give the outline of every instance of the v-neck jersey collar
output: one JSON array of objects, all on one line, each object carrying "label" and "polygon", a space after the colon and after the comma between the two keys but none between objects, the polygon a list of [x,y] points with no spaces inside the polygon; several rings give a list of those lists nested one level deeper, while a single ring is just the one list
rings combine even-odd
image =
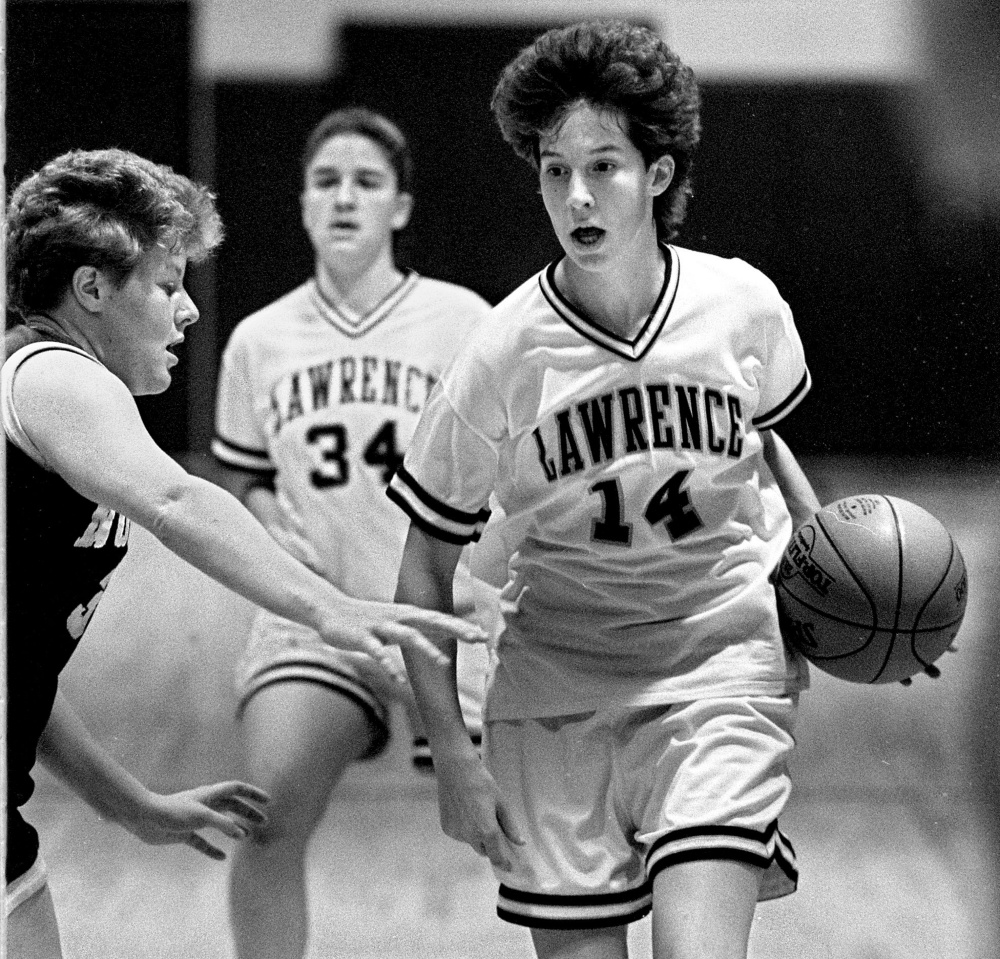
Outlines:
[{"label": "v-neck jersey collar", "polygon": [[400,281],[374,308],[364,315],[350,315],[331,301],[324,295],[315,279],[311,281],[310,295],[314,305],[322,318],[348,336],[359,337],[369,332],[390,314],[414,288],[420,279],[419,274],[412,270],[407,270]]},{"label": "v-neck jersey collar", "polygon": [[679,258],[674,248],[667,243],[662,247],[666,255],[666,271],[662,287],[653,308],[637,333],[630,339],[611,332],[571,304],[557,287],[555,280],[555,271],[562,258],[555,260],[540,274],[539,281],[542,293],[553,310],[570,326],[587,339],[626,359],[639,360],[646,354],[659,335],[667,320],[678,289],[680,270]]}]

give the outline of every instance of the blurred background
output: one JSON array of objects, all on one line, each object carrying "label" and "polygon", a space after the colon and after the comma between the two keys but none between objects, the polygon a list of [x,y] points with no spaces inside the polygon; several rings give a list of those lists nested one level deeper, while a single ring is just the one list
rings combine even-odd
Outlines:
[{"label": "blurred background", "polygon": [[[213,185],[227,228],[227,240],[214,260],[192,270],[190,287],[202,311],[168,394],[139,401],[154,438],[192,469],[212,477],[209,454],[217,361],[236,321],[306,279],[313,264],[298,218],[299,152],[310,127],[330,108],[362,101],[393,117],[411,138],[417,166],[415,215],[400,241],[400,260],[416,270],[468,285],[494,303],[557,252],[530,171],[503,143],[487,109],[492,86],[502,66],[542,28],[590,16],[622,16],[654,26],[695,70],[702,86],[704,131],[683,245],[746,260],[772,277],[794,312],[814,378],[813,392],[782,429],[824,501],[868,490],[903,496],[934,512],[952,530],[970,568],[970,604],[957,655],[946,658],[940,680],[917,679],[911,688],[853,686],[818,674],[803,701],[794,799],[784,823],[799,851],[803,881],[796,897],[760,908],[751,947],[754,958],[991,959],[999,954],[1000,666],[996,650],[1000,503],[997,321],[1000,309],[1000,4],[983,0],[492,0],[282,0],[134,0],[6,0],[6,187],[67,148],[126,147]],[[188,569],[138,530],[133,547],[66,675],[67,692],[109,748],[150,784],[165,789],[238,773],[240,740],[232,721],[231,667],[253,613],[245,603]],[[433,783],[412,773],[399,736],[386,757],[356,768],[313,851],[317,956],[531,956],[527,934],[494,918],[494,883],[482,860],[438,834]],[[189,850],[151,850],[110,828],[43,775],[32,812],[41,829],[68,956],[228,956],[222,866],[199,862]],[[646,955],[648,928],[638,924],[635,955]]]}]

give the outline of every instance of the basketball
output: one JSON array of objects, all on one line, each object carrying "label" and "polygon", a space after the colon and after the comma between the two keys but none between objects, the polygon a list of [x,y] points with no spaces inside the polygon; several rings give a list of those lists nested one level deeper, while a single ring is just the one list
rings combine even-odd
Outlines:
[{"label": "basketball", "polygon": [[822,508],[795,531],[781,561],[775,583],[784,637],[812,663],[833,676],[855,683],[880,684],[907,680],[918,673],[940,674],[934,663],[952,645],[964,617],[967,595],[967,575],[962,554],[948,530],[931,513],[904,499],[878,494],[863,494],[844,498]]}]

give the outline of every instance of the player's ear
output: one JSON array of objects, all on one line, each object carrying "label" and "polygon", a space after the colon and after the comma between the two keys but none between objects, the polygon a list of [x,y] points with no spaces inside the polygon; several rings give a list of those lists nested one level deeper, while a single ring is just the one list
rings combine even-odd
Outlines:
[{"label": "player's ear", "polygon": [[400,230],[406,227],[409,222],[413,207],[413,198],[411,194],[407,193],[398,193],[396,208],[392,221],[392,226],[394,231]]},{"label": "player's ear", "polygon": [[650,176],[649,185],[651,194],[655,196],[661,195],[669,186],[673,179],[675,171],[675,163],[673,157],[669,154],[665,154],[651,164],[648,171]]},{"label": "player's ear", "polygon": [[104,272],[93,266],[81,266],[76,269],[72,275],[70,287],[73,297],[83,309],[90,313],[95,314],[103,311],[107,298],[109,281]]}]

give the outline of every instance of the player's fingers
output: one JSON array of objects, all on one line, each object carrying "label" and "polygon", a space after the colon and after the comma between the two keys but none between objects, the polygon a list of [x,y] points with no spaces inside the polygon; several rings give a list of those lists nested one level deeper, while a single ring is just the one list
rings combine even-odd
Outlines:
[{"label": "player's fingers", "polygon": [[488,637],[484,630],[477,624],[439,611],[404,605],[398,605],[397,622],[416,630],[426,636],[445,637],[472,644],[486,643]]},{"label": "player's fingers", "polygon": [[196,833],[192,833],[185,839],[185,844],[197,851],[216,861],[221,861],[226,858],[225,853],[220,849]]},{"label": "player's fingers", "polygon": [[227,812],[240,817],[252,825],[261,825],[267,822],[267,817],[263,811],[251,803],[237,796],[226,796],[220,798],[211,804],[214,809]]},{"label": "player's fingers", "polygon": [[380,625],[371,631],[378,637],[378,641],[372,641],[371,648],[368,653],[397,684],[404,685],[408,682],[405,670],[405,666],[395,658],[387,647],[400,644],[393,637],[392,632]]},{"label": "player's fingers", "polygon": [[247,837],[250,827],[243,824],[230,814],[225,814],[217,811],[209,806],[202,804],[198,818],[197,828],[212,828],[217,830],[232,839],[241,840]]},{"label": "player's fingers", "polygon": [[513,816],[502,802],[497,804],[497,821],[504,836],[512,843],[519,846],[526,845],[526,840],[522,834]]},{"label": "player's fingers", "polygon": [[401,634],[392,630],[395,625],[391,620],[370,625],[362,632],[351,637],[350,642],[342,635],[338,636],[337,648],[364,655],[373,659],[396,683],[406,684],[405,669],[388,647],[397,645]]},{"label": "player's fingers", "polygon": [[[416,628],[397,622],[388,621],[379,625],[372,630],[384,643],[419,653],[442,665],[449,664],[450,658]],[[396,675],[398,667],[393,663],[393,671]],[[383,656],[388,657],[389,653],[383,650]],[[400,676],[405,680],[405,671]],[[384,662],[380,656],[379,661]]]},{"label": "player's fingers", "polygon": [[270,796],[266,791],[252,784],[240,781],[226,781],[205,787],[209,796],[220,800],[229,798],[245,800],[262,805],[270,803]]},{"label": "player's fingers", "polygon": [[476,850],[487,857],[494,866],[503,871],[511,871],[512,864],[504,843],[502,834],[498,831],[483,839]]}]

